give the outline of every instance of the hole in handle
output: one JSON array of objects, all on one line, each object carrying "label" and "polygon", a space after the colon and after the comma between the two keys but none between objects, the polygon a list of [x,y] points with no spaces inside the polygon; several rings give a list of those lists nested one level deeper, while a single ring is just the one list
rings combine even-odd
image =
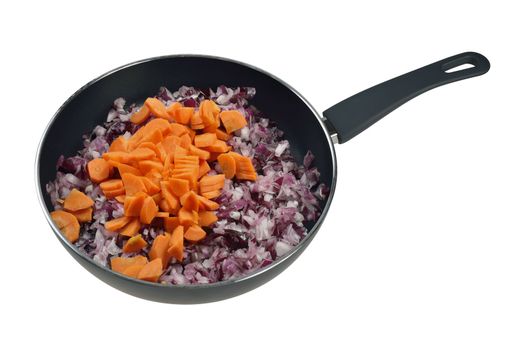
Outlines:
[{"label": "hole in handle", "polygon": [[458,66],[445,70],[445,73],[451,73],[467,69],[475,67],[476,66],[470,63],[465,63]]}]

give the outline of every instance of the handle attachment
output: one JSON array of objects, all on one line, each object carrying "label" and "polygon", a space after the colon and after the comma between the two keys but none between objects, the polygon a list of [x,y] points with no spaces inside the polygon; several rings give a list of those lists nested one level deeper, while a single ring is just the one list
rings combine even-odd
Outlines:
[{"label": "handle attachment", "polygon": [[[486,57],[478,53],[472,52],[466,52],[442,60],[410,72],[372,87],[342,101],[323,112],[324,117],[328,120],[328,129],[333,129],[337,134],[337,138],[340,143],[348,141],[409,100],[431,89],[445,84],[481,75],[490,70],[490,64]],[[473,67],[451,72],[446,72],[452,69],[470,63]]]}]

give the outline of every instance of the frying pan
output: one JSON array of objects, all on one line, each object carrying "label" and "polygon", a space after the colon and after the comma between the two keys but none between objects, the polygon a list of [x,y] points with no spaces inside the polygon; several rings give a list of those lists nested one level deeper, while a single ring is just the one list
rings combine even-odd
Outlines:
[{"label": "frying pan", "polygon": [[[423,67],[365,90],[331,107],[321,115],[293,88],[278,78],[256,67],[229,59],[198,55],[178,55],[150,58],[117,68],[93,80],[81,88],[60,107],[46,128],[38,149],[36,163],[36,179],[38,196],[46,217],[56,236],[69,253],[86,269],[101,280],[118,289],[135,296],[160,302],[179,303],[201,303],[221,300],[242,294],[267,282],[288,267],[304,250],[315,236],[327,214],[335,191],[337,168],[334,144],[346,142],[413,97],[438,86],[487,73],[490,67],[489,61],[479,53],[465,52]],[[190,285],[166,285],[147,282],[126,277],[99,265],[84,255],[68,242],[53,223],[48,212],[53,210],[49,197],[45,191],[45,185],[56,177],[55,163],[60,155],[72,155],[82,147],[82,135],[105,121],[108,110],[114,99],[121,96],[130,102],[139,101],[156,94],[160,85],[173,89],[183,85],[205,88],[221,86],[251,86],[257,89],[252,103],[278,124],[290,142],[291,150],[296,159],[302,159],[307,151],[311,150],[315,156],[315,165],[320,171],[320,181],[330,187],[329,197],[321,204],[321,214],[316,222],[310,225],[308,235],[293,249],[272,264],[237,279],[210,284]],[[468,63],[473,67],[452,72],[448,71]]]}]

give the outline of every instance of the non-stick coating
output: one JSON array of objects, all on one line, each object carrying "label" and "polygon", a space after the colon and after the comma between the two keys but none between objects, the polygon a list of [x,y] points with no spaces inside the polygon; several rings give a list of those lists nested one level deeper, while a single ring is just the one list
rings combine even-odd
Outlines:
[{"label": "non-stick coating", "polygon": [[[335,156],[332,143],[316,112],[294,90],[269,74],[238,62],[211,57],[199,56],[167,56],[138,62],[118,69],[97,79],[83,87],[63,105],[49,126],[40,146],[40,154],[37,160],[38,184],[48,210],[53,210],[49,198],[45,191],[45,185],[54,179],[56,172],[56,161],[60,155],[71,156],[82,147],[82,135],[92,130],[94,126],[104,122],[115,98],[122,96],[129,102],[139,102],[157,93],[160,86],[176,89],[183,85],[205,88],[223,85],[234,87],[239,86],[250,86],[256,88],[256,95],[252,103],[278,124],[290,142],[292,153],[300,162],[308,149],[316,155],[315,166],[320,170],[321,180],[333,189],[336,172]],[[264,283],[278,274],[294,260],[311,240],[312,237],[305,239],[295,250],[279,263],[275,263],[248,278],[244,278],[228,283],[219,283],[208,286],[169,287],[137,281],[123,277],[97,265],[81,254],[60,236],[62,243],[81,264],[98,277],[117,288],[134,295],[157,301],[181,303],[207,302],[222,299],[243,293]],[[331,199],[331,194],[327,202],[322,203],[322,221]],[[320,223],[320,221],[309,234],[313,236]]]}]

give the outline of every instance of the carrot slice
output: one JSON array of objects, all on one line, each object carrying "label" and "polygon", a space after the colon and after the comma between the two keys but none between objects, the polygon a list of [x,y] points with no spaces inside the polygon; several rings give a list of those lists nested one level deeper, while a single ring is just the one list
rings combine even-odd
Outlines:
[{"label": "carrot slice", "polygon": [[145,142],[151,142],[155,144],[156,144],[162,141],[163,139],[163,135],[161,130],[157,128],[144,135],[140,141],[140,143]]},{"label": "carrot slice", "polygon": [[[171,131],[170,127],[171,123],[167,120],[163,119],[153,119],[145,125],[142,129],[139,129],[139,131],[143,129],[143,133],[142,137],[144,137],[149,134],[156,130],[161,131],[159,132],[163,135],[161,136],[167,136]],[[147,142],[143,138],[139,141],[142,142]],[[152,142],[155,143],[156,145],[156,142]]]},{"label": "carrot slice", "polygon": [[197,196],[195,192],[191,191],[189,191],[181,197],[180,198],[180,202],[185,209],[189,211],[197,211],[198,213],[199,207],[199,201]]},{"label": "carrot slice", "polygon": [[203,176],[207,174],[211,169],[207,161],[205,160],[200,160],[200,164],[198,173],[198,177],[199,179]]},{"label": "carrot slice", "polygon": [[184,231],[183,226],[179,226],[174,229],[170,239],[168,251],[168,255],[175,258],[178,262],[182,262],[183,258],[184,248],[183,242],[184,238]]},{"label": "carrot slice", "polygon": [[214,152],[221,153],[227,152],[230,150],[230,146],[224,141],[220,140],[217,140],[211,145],[203,148],[206,150],[210,152]]},{"label": "carrot slice", "polygon": [[138,265],[132,265],[125,269],[122,273],[123,274],[129,277],[134,278],[138,278],[138,274],[139,274],[143,267],[144,266]]},{"label": "carrot slice", "polygon": [[148,106],[146,105],[144,105],[136,112],[131,116],[130,121],[135,124],[140,124],[146,120],[149,116],[150,114],[150,110]]},{"label": "carrot slice", "polygon": [[122,190],[124,186],[122,180],[118,179],[111,179],[113,180],[108,180],[101,183],[100,182],[100,186],[103,192],[104,191],[117,190],[122,188]]},{"label": "carrot slice", "polygon": [[200,191],[201,193],[213,191],[217,190],[221,190],[223,188],[225,181],[225,175],[223,174],[219,174],[217,175],[208,175],[204,176],[201,178],[199,183],[200,187]]},{"label": "carrot slice", "polygon": [[138,169],[132,166],[126,164],[109,161],[116,166],[121,177],[125,174],[128,173],[139,176],[141,175],[141,171]]},{"label": "carrot slice", "polygon": [[210,156],[210,153],[207,151],[194,146],[195,145],[189,145],[189,153],[192,155],[198,156],[199,159],[207,160]]},{"label": "carrot slice", "polygon": [[192,118],[191,116],[191,128],[195,130],[203,129],[205,126],[202,119],[199,111],[196,111],[193,114]]},{"label": "carrot slice", "polygon": [[139,161],[138,164],[139,169],[142,174],[146,174],[153,170],[160,172],[163,170],[163,164],[160,162],[153,160],[142,160],[144,161]]},{"label": "carrot slice", "polygon": [[179,217],[178,215],[180,225],[184,225],[185,226],[198,223],[198,213],[195,211],[191,211],[185,208],[181,208],[178,213]]},{"label": "carrot slice", "polygon": [[169,234],[165,234],[161,235],[158,235],[154,240],[151,247],[148,255],[149,255],[150,260],[161,259],[162,261],[162,266],[165,268],[167,265],[169,259],[168,258],[167,251],[169,246],[170,236]]},{"label": "carrot slice", "polygon": [[145,104],[150,110],[151,114],[152,114],[156,117],[165,119],[169,120],[170,116],[167,112],[166,106],[165,106],[163,102],[162,102],[156,98],[147,98],[145,102]]},{"label": "carrot slice", "polygon": [[171,133],[172,134],[179,137],[183,135],[184,134],[189,133],[187,127],[184,126],[184,125],[176,123],[171,123],[170,127]]},{"label": "carrot slice", "polygon": [[172,232],[180,225],[178,217],[167,217],[169,218],[164,218],[164,228],[166,232]]},{"label": "carrot slice", "polygon": [[250,159],[235,152],[229,152],[228,154],[232,156],[235,160],[236,166],[236,171],[235,175],[237,179],[242,180],[246,180],[255,181],[257,176],[256,172]]},{"label": "carrot slice", "polygon": [[64,208],[69,211],[76,211],[88,208],[94,205],[94,201],[84,193],[74,188],[67,196],[64,201]]},{"label": "carrot slice", "polygon": [[188,134],[182,134],[184,135],[180,136],[180,142],[179,146],[183,148],[188,149],[191,144],[192,141],[190,135]]},{"label": "carrot slice", "polygon": [[172,121],[173,120],[177,120],[175,118],[175,111],[180,108],[182,108],[182,104],[179,102],[175,102],[173,103],[166,108],[167,112],[170,116]]},{"label": "carrot slice", "polygon": [[57,210],[50,213],[52,219],[58,228],[69,242],[73,243],[79,238],[80,226],[78,221],[76,217],[72,214],[61,210]]},{"label": "carrot slice", "polygon": [[117,152],[115,151],[127,152],[128,148],[128,143],[127,139],[122,136],[120,136],[114,140],[111,144],[109,148],[109,152]]},{"label": "carrot slice", "polygon": [[175,196],[180,197],[182,196],[189,191],[189,181],[184,179],[170,179],[168,183],[168,187],[169,191],[175,195]]},{"label": "carrot slice", "polygon": [[148,263],[148,259],[145,257],[140,255],[136,255],[138,256],[128,258],[126,257],[115,257],[111,258],[111,269],[114,271],[121,273],[128,268],[132,266],[139,266],[143,267],[144,266]]},{"label": "carrot slice", "polygon": [[170,213],[168,212],[160,212],[160,211],[154,216],[157,218],[166,218],[170,217]]},{"label": "carrot slice", "polygon": [[140,213],[140,221],[145,224],[150,224],[157,214],[158,212],[158,208],[154,200],[150,197],[146,197],[143,202],[143,204]]},{"label": "carrot slice", "polygon": [[241,129],[247,125],[247,120],[239,111],[235,110],[230,110],[226,111],[222,111],[219,116],[225,128],[227,133],[231,133],[237,130]]},{"label": "carrot slice", "polygon": [[220,129],[216,129],[215,132],[216,135],[219,140],[227,141],[232,137],[229,134],[224,131]]},{"label": "carrot slice", "polygon": [[185,231],[184,236],[185,239],[192,242],[197,242],[205,238],[206,236],[206,232],[200,227],[196,225],[192,225]]},{"label": "carrot slice", "polygon": [[104,226],[106,230],[110,231],[115,232],[123,227],[129,223],[132,219],[131,217],[123,216],[106,222]]},{"label": "carrot slice", "polygon": [[141,280],[152,282],[157,282],[159,278],[162,273],[162,259],[158,258],[148,263],[142,268],[138,274],[137,278]]},{"label": "carrot slice", "polygon": [[202,196],[198,196],[199,202],[199,207],[202,211],[202,209],[209,210],[217,210],[220,206],[218,203],[211,200],[207,198]]},{"label": "carrot slice", "polygon": [[123,186],[122,188],[115,190],[102,191],[107,199],[115,198],[117,197],[125,194],[125,190]]},{"label": "carrot slice", "polygon": [[138,147],[129,154],[131,161],[151,160],[151,159],[155,158],[156,155],[154,151],[148,148],[146,148]]},{"label": "carrot slice", "polygon": [[147,191],[146,191],[148,195],[153,195],[159,192],[160,192],[160,187],[152,180],[144,176],[140,178],[141,179],[145,186]]},{"label": "carrot slice", "polygon": [[125,200],[124,201],[124,215],[127,216],[139,216],[141,212],[141,209],[144,203],[146,196],[143,192],[138,192],[136,195],[132,196],[126,196]]},{"label": "carrot slice", "polygon": [[152,142],[146,141],[148,142],[142,142],[136,147],[139,148],[147,148],[151,150],[155,153],[156,158],[160,158],[161,156],[160,151],[156,145]]},{"label": "carrot slice", "polygon": [[192,107],[183,107],[176,109],[174,113],[174,118],[177,123],[185,124],[189,123],[194,113],[194,108]]},{"label": "carrot slice", "polygon": [[140,177],[129,173],[124,173],[126,174],[122,174],[122,179],[124,186],[126,195],[131,196],[139,192],[146,192],[147,190],[145,186]]},{"label": "carrot slice", "polygon": [[231,179],[235,176],[236,170],[236,163],[234,157],[229,154],[220,154],[217,159],[220,166],[221,167],[224,174],[227,179]]},{"label": "carrot slice", "polygon": [[214,112],[213,114],[215,107],[213,106],[216,106],[214,102],[210,100],[203,100],[200,104],[199,108],[201,120],[205,127],[214,124],[215,124],[215,119]]},{"label": "carrot slice", "polygon": [[88,208],[76,211],[75,212],[71,212],[77,219],[80,223],[88,222],[92,220],[92,218],[93,208],[91,207],[89,208]]},{"label": "carrot slice", "polygon": [[114,152],[107,152],[102,155],[102,158],[107,161],[114,161],[120,163],[129,163],[130,161],[129,153],[120,151],[116,151]]},{"label": "carrot slice", "polygon": [[125,195],[119,195],[115,197],[114,197],[119,203],[123,204],[125,199]]},{"label": "carrot slice", "polygon": [[141,235],[137,235],[128,239],[128,241],[124,244],[123,248],[123,252],[125,253],[129,253],[138,252],[143,248],[147,246],[147,242],[143,239]]},{"label": "carrot slice", "polygon": [[161,187],[162,195],[166,202],[167,202],[168,208],[171,210],[166,210],[162,208],[163,211],[169,211],[175,209],[177,206],[177,200],[169,188],[169,182],[167,181],[161,181]]},{"label": "carrot slice", "polygon": [[125,236],[132,237],[138,233],[140,229],[141,225],[139,219],[135,218],[132,220],[119,231],[120,235]]},{"label": "carrot slice", "polygon": [[201,195],[206,198],[211,199],[212,199],[216,198],[220,196],[221,192],[220,190],[212,190],[214,191],[202,192],[201,191]]},{"label": "carrot slice", "polygon": [[213,211],[202,211],[200,212],[199,213],[199,225],[204,227],[208,227],[215,223],[217,220],[218,222],[218,218],[216,215]]},{"label": "carrot slice", "polygon": [[91,180],[96,183],[99,183],[109,178],[112,169],[110,165],[107,161],[102,158],[96,158],[88,162],[87,167],[88,173]]}]

